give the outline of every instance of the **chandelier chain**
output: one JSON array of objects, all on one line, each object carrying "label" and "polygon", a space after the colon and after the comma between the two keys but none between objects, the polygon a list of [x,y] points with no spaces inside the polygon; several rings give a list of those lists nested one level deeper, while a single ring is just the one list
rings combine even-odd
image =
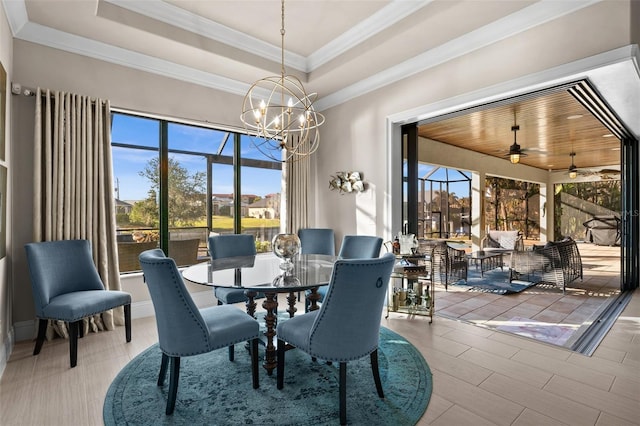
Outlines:
[{"label": "chandelier chain", "polygon": [[285,4],[284,0],[282,0],[281,3],[281,60],[281,74],[283,78],[286,74],[285,69],[285,43],[284,45],[285,37]]}]

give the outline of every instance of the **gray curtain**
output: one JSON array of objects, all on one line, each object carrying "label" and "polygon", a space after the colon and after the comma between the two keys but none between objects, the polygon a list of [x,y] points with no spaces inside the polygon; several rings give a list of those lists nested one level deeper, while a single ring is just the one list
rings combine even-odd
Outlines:
[{"label": "gray curtain", "polygon": [[289,162],[285,164],[286,183],[286,203],[287,225],[286,232],[291,233],[296,233],[299,229],[308,227],[308,199],[310,175],[310,161],[309,157],[305,157],[294,162]]},{"label": "gray curtain", "polygon": [[[106,289],[121,290],[117,252],[112,163],[110,141],[110,105],[108,101],[58,91],[42,90],[38,87],[36,96],[34,154],[34,241],[47,241],[73,239],[91,240],[95,264]],[[102,314],[85,321],[85,331],[109,330],[124,323],[124,311],[120,308]],[[61,335],[66,335],[65,326],[56,323],[55,327]]]}]

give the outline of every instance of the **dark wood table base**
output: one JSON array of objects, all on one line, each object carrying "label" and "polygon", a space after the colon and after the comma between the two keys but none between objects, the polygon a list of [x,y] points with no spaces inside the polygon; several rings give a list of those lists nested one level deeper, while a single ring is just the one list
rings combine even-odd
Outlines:
[{"label": "dark wood table base", "polygon": [[[269,292],[265,294],[265,299],[261,306],[266,310],[265,319],[265,323],[266,329],[264,333],[266,338],[265,355],[263,366],[269,376],[271,376],[277,365],[277,352],[275,344],[276,329],[277,323],[277,309],[278,305],[276,292]],[[310,311],[317,310],[320,296],[317,292],[317,287],[313,287],[308,297],[310,301]],[[287,297],[289,317],[293,317],[297,309],[295,305],[297,298],[294,292],[290,292]],[[253,299],[257,293],[248,291],[247,295],[249,299],[246,304],[247,308],[247,313],[254,316],[256,304]]]}]

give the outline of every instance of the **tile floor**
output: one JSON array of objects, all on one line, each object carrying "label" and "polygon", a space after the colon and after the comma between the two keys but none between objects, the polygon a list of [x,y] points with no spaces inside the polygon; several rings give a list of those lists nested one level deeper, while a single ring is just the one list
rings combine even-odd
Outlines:
[{"label": "tile floor", "polygon": [[614,297],[620,293],[620,247],[598,246],[586,243],[578,243],[583,265],[583,280],[574,281],[566,290],[565,294],[553,285],[542,284],[534,286],[520,293],[508,295],[499,295],[469,291],[465,288],[450,284],[446,292],[444,287],[436,286],[435,309],[436,316],[459,320],[493,329],[505,324],[514,317],[520,317],[555,325],[569,326],[577,330],[565,344],[566,348],[570,346]]}]

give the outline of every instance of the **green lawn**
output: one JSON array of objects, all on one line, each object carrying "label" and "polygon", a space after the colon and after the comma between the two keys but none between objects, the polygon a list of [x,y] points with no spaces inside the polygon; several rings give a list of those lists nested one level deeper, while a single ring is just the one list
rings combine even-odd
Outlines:
[{"label": "green lawn", "polygon": [[[246,217],[241,219],[241,223],[243,228],[258,228],[262,227],[271,228],[280,226],[280,219],[268,219],[250,218]],[[233,229],[233,218],[225,216],[213,216],[213,230],[229,230]],[[206,226],[206,221],[205,223],[200,226]]]}]

